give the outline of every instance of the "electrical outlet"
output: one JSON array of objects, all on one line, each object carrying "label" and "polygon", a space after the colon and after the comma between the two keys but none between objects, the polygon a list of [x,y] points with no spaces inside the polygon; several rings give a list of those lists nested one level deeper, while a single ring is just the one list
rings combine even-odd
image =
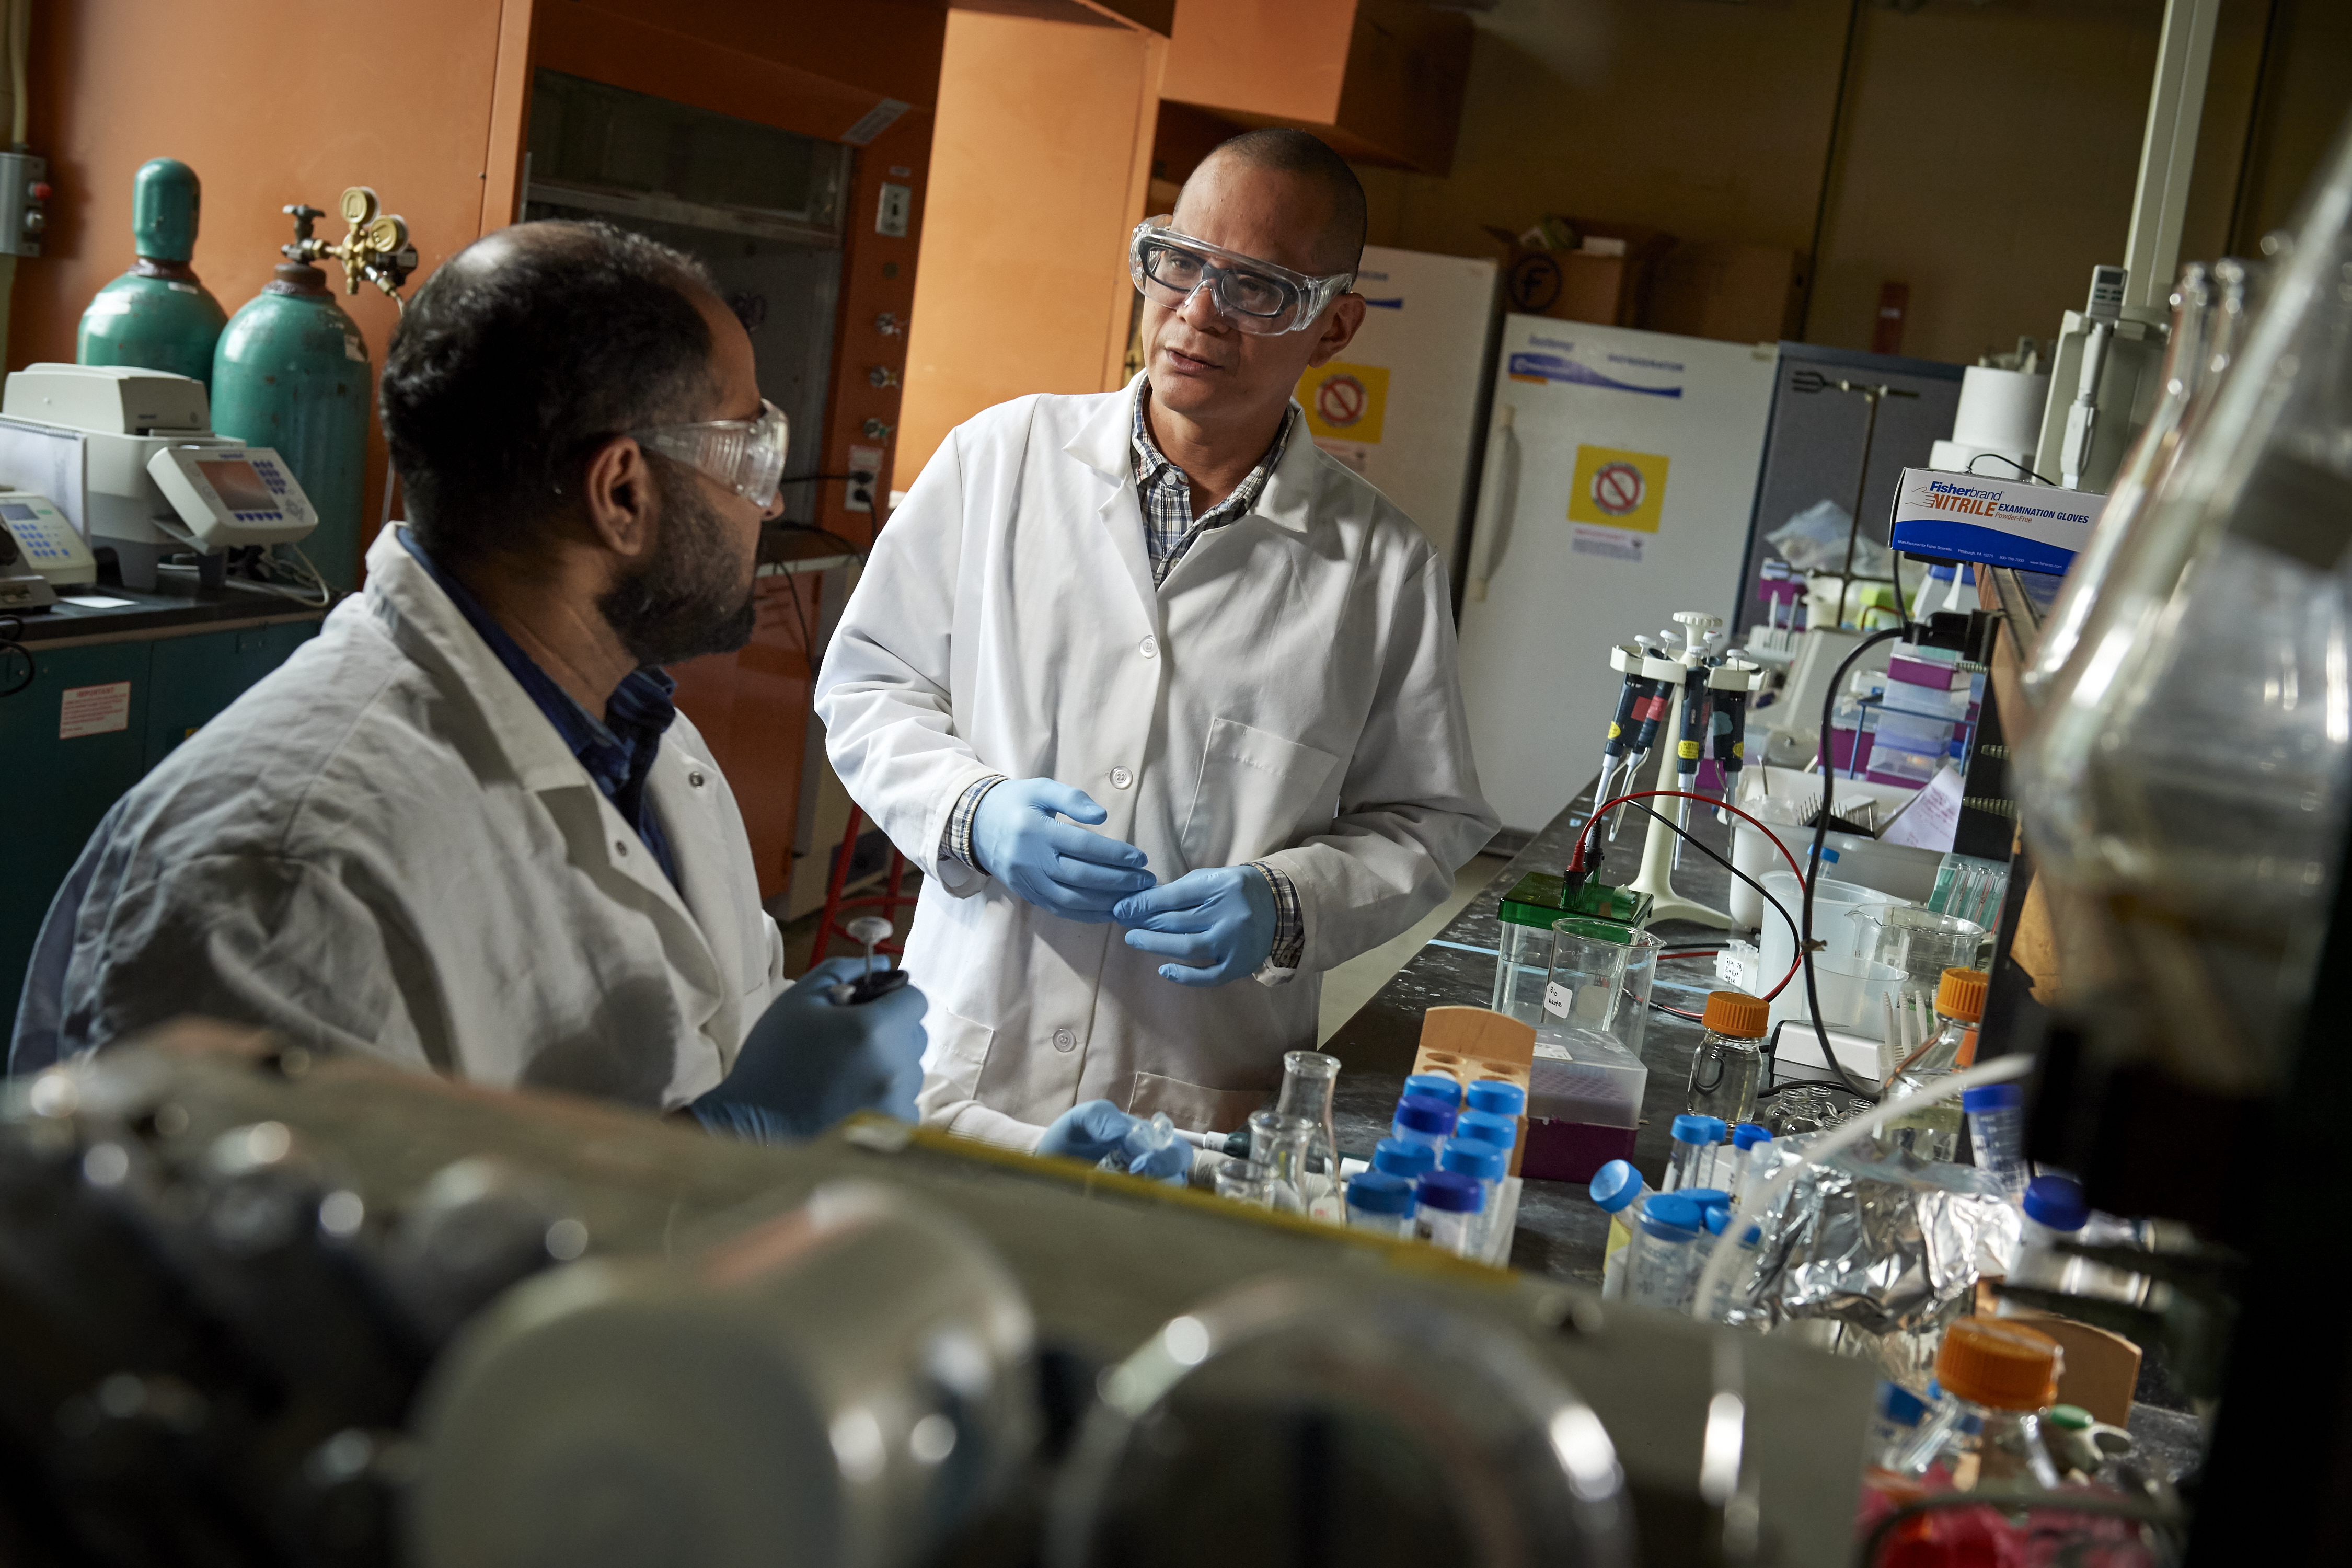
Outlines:
[{"label": "electrical outlet", "polygon": [[848,449],[848,470],[854,474],[862,472],[868,477],[862,480],[853,478],[845,482],[844,504],[846,510],[870,513],[874,510],[874,486],[878,481],[885,451],[879,447],[854,446]]},{"label": "electrical outlet", "polygon": [[911,185],[885,182],[880,185],[876,233],[886,237],[903,237],[908,234],[911,211]]}]

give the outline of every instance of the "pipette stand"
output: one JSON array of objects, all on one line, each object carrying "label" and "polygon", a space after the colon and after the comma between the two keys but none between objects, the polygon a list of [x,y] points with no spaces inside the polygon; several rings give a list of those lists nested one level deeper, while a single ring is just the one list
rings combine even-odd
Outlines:
[{"label": "pipette stand", "polygon": [[[1640,872],[1630,885],[1631,890],[1651,895],[1650,924],[1675,919],[1729,930],[1734,922],[1729,915],[1675,893],[1671,883],[1677,837],[1662,818],[1670,816],[1675,825],[1687,828],[1692,814],[1688,798],[1666,798],[1658,816],[1650,817]],[[1706,635],[1722,625],[1720,617],[1699,612],[1676,612],[1674,618],[1683,628],[1684,646],[1681,662],[1686,669],[1697,668],[1706,656]],[[1654,789],[1677,789],[1678,762],[1675,747],[1666,743],[1662,731]]]},{"label": "pipette stand", "polygon": [[[1728,914],[1676,894],[1672,886],[1673,852],[1676,838],[1664,821],[1650,817],[1640,871],[1629,887],[1633,891],[1650,894],[1652,900],[1648,921],[1652,926],[1663,921],[1682,920],[1728,931],[1735,924]],[[1659,760],[1654,789],[1674,789],[1675,760],[1672,746],[1656,747]],[[1670,798],[1654,802],[1662,816],[1670,816],[1677,825],[1688,826],[1691,801]]]}]

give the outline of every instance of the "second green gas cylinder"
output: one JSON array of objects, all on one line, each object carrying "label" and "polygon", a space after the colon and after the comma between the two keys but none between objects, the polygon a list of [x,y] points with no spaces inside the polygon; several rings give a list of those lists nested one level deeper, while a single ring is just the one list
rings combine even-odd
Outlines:
[{"label": "second green gas cylinder", "polygon": [[359,329],[332,297],[320,269],[302,263],[278,265],[272,282],[232,317],[219,337],[212,369],[212,418],[215,433],[274,449],[285,459],[319,516],[319,527],[299,547],[332,588],[345,591],[357,587],[364,466],[373,382],[368,351]]}]

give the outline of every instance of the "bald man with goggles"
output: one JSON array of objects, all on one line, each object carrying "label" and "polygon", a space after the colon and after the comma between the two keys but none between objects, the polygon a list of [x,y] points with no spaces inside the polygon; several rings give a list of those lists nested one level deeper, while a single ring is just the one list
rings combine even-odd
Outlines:
[{"label": "bald man with goggles", "polygon": [[834,765],[855,798],[927,874],[905,961],[929,997],[921,1110],[928,1121],[998,1143],[1090,1157],[1112,1147],[1128,1117],[1162,1111],[1191,1131],[1239,1129],[1280,1083],[1285,1051],[1315,1045],[1320,973],[1398,934],[1436,905],[1496,827],[1469,754],[1444,565],[1412,522],[1365,480],[1314,445],[1292,394],[1303,374],[1347,349],[1366,306],[1351,289],[1365,236],[1362,191],[1342,160],[1302,132],[1261,130],[1225,142],[1192,175],[1173,213],[1139,225],[1129,247],[1147,363],[1113,394],[1027,396],[989,410],[950,434],[881,534],[820,674],[818,702]]}]

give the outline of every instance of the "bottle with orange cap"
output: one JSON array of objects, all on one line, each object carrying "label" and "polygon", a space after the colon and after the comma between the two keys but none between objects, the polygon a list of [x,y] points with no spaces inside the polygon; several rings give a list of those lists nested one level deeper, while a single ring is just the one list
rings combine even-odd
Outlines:
[{"label": "bottle with orange cap", "polygon": [[1890,1467],[1898,1477],[1923,1478],[1938,1462],[1946,1468],[1949,1484],[1958,1489],[2055,1488],[2061,1479],[2040,1433],[2041,1414],[2055,1402],[2063,1353],[2052,1337],[2012,1321],[1973,1317],[1956,1320],[1946,1331],[1937,1355],[1935,1375],[1943,1401]]},{"label": "bottle with orange cap", "polygon": [[[1949,967],[1943,972],[1935,1001],[1938,1030],[1897,1068],[1888,1086],[1891,1097],[1911,1093],[1940,1078],[1972,1065],[1988,981],[1983,972]],[[1895,1117],[1885,1124],[1885,1135],[1894,1142],[1923,1159],[1948,1163],[1956,1158],[1965,1113],[1958,1098],[1951,1098]]]},{"label": "bottle with orange cap", "polygon": [[1728,1126],[1753,1120],[1760,1085],[1763,1040],[1769,1026],[1769,1005],[1763,999],[1735,991],[1716,991],[1708,994],[1701,1021],[1705,1033],[1695,1051],[1689,1075],[1686,1112],[1719,1118]]}]

